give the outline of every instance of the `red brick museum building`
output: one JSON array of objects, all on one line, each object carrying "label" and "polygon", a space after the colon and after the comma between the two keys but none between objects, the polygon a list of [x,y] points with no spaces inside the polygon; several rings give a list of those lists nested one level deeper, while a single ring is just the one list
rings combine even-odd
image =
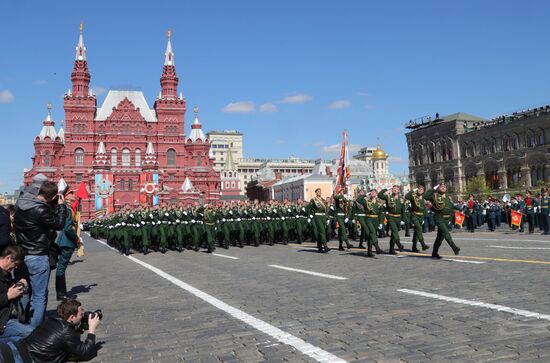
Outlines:
[{"label": "red brick museum building", "polygon": [[56,130],[49,111],[40,133],[34,140],[35,153],[32,159],[32,168],[24,174],[24,184],[28,186],[35,175],[41,174],[56,182],[62,177],[72,188],[77,188],[81,182],[85,182],[91,196],[82,202],[82,215],[84,219],[93,218],[97,213],[110,213],[126,205],[170,203],[216,202],[220,195],[220,174],[213,169],[213,159],[209,158],[210,143],[203,131],[195,108],[195,118],[188,136],[184,133],[186,100],[178,91],[178,82],[169,32],[164,64],[160,80],[161,90],[151,109],[141,91],[110,90],[101,106],[97,107],[97,100],[89,86],[91,77],[88,67],[81,25],[74,66],[71,76],[72,88],[64,95],[65,129]]}]

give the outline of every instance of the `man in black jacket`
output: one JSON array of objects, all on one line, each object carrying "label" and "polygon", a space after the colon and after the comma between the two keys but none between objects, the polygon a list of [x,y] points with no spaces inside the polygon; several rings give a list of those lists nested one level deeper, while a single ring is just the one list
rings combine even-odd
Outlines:
[{"label": "man in black jacket", "polygon": [[99,316],[90,314],[88,320],[89,330],[85,340],[81,341],[77,329],[83,317],[84,310],[79,301],[70,299],[63,301],[57,308],[58,318],[49,317],[26,338],[14,344],[0,345],[0,362],[11,362],[36,363],[40,362],[63,363],[70,359],[76,361],[89,361],[97,355],[98,348],[95,343],[95,333],[100,321]]},{"label": "man in black jacket", "polygon": [[30,323],[35,328],[43,321],[47,303],[49,277],[50,273],[49,254],[50,243],[52,243],[52,230],[62,230],[68,214],[67,209],[63,202],[63,197],[58,195],[57,184],[46,180],[41,186],[36,196],[29,192],[24,192],[19,196],[15,208],[14,222],[16,233],[16,243],[26,251],[25,263],[29,276],[31,288],[31,304],[33,312]]},{"label": "man in black jacket", "polygon": [[11,245],[4,248],[0,255],[0,343],[14,342],[26,337],[35,329],[29,325],[23,324],[18,321],[18,301],[24,290],[27,286],[27,280],[21,279],[15,284],[10,273],[23,261],[24,253],[20,246]]},{"label": "man in black jacket", "polygon": [[8,209],[0,206],[0,250],[8,245],[13,244],[11,236],[12,229],[11,222],[10,213]]}]

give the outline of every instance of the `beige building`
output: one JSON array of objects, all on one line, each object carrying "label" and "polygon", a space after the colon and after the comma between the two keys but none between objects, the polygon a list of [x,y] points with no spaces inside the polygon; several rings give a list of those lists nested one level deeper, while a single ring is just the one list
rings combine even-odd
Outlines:
[{"label": "beige building", "polygon": [[326,197],[332,195],[333,191],[333,178],[329,176],[317,174],[309,174],[290,177],[276,183],[271,187],[272,193],[272,198],[277,201],[290,200],[290,201],[303,200],[310,201],[315,195],[315,189],[320,188],[322,192],[322,195]]},{"label": "beige building", "polygon": [[235,130],[226,130],[222,131],[211,131],[206,134],[211,143],[210,152],[210,157],[214,159],[214,169],[219,172],[224,169],[225,162],[227,159],[227,154],[230,150],[232,153],[232,158],[235,163],[239,163],[243,157],[243,134]]}]

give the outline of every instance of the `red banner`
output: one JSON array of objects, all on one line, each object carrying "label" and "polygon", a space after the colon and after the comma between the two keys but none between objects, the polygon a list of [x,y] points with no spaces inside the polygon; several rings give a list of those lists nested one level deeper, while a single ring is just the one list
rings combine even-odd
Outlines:
[{"label": "red banner", "polygon": [[513,226],[520,227],[521,223],[522,215],[523,214],[512,209],[511,214],[511,223]]},{"label": "red banner", "polygon": [[461,212],[457,211],[456,213],[455,211],[455,225],[461,226],[459,227],[462,228],[464,220],[465,220],[465,215]]}]

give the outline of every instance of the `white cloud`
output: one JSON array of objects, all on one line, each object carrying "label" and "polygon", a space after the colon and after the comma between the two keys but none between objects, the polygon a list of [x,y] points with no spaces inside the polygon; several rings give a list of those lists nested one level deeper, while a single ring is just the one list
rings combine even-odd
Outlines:
[{"label": "white cloud", "polygon": [[39,80],[35,80],[31,83],[34,85],[45,85],[49,83],[45,80],[41,79]]},{"label": "white cloud", "polygon": [[376,106],[371,104],[367,104],[363,107],[365,107],[365,109],[370,109],[368,110],[376,108]]},{"label": "white cloud", "polygon": [[328,107],[330,109],[343,109],[351,107],[351,102],[348,100],[338,100],[329,104]]},{"label": "white cloud", "polygon": [[107,90],[106,88],[99,86],[96,86],[92,87],[92,89],[93,93],[97,96],[99,96],[105,93]]},{"label": "white cloud", "polygon": [[398,156],[389,156],[388,159],[389,162],[396,164],[402,164],[407,162],[402,158],[403,157]]},{"label": "white cloud", "polygon": [[8,103],[13,102],[14,98],[15,98],[11,91],[7,90],[5,90],[0,92],[0,103]]},{"label": "white cloud", "polygon": [[312,96],[304,94],[298,94],[294,95],[285,97],[281,100],[282,103],[293,104],[299,104],[307,102],[312,100],[313,98]]},{"label": "white cloud", "polygon": [[273,112],[277,112],[277,107],[275,104],[271,103],[264,103],[259,107],[260,112],[269,112],[269,113]]},{"label": "white cloud", "polygon": [[[322,147],[321,152],[325,154],[340,154],[341,150],[341,144],[335,144],[331,145]],[[361,145],[357,144],[349,144],[348,147],[349,154],[353,154],[359,151],[362,147]]]},{"label": "white cloud", "polygon": [[254,112],[256,108],[254,103],[250,101],[240,101],[238,102],[230,103],[222,108],[222,112],[231,113],[249,113]]},{"label": "white cloud", "polygon": [[357,92],[357,95],[360,96],[364,97],[368,97],[371,95],[367,92]]}]

